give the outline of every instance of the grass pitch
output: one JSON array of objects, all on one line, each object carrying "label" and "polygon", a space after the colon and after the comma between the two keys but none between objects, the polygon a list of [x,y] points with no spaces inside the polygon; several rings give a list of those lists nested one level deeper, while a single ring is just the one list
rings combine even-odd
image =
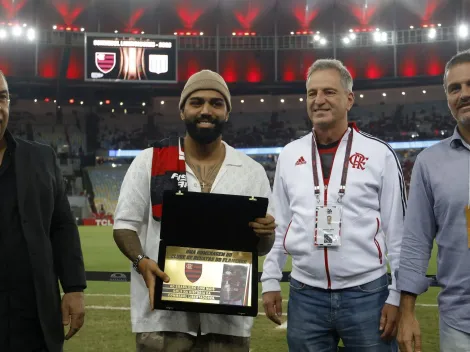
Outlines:
[{"label": "grass pitch", "polygon": [[[65,343],[64,352],[135,352],[135,336],[131,333],[130,318],[130,310],[129,283],[115,282],[98,282],[88,281],[88,288],[85,293],[86,311],[85,325],[75,337]],[[129,263],[114,244],[111,227],[80,227],[80,233],[84,255],[86,271],[95,271],[127,272],[131,269]],[[431,288],[427,293],[419,297],[417,310],[423,337],[423,350],[430,352],[439,352],[437,296],[439,288]],[[288,352],[285,325],[280,328],[269,320],[263,315],[259,315],[255,320],[254,327],[252,333],[251,350],[255,352]],[[283,295],[283,312],[286,313],[289,287],[287,283],[281,283]],[[434,252],[429,265],[429,274],[436,274],[436,260]],[[284,270],[291,271],[291,265],[289,260]],[[260,260],[260,270],[262,270],[262,260]],[[286,321],[287,317],[283,315],[282,320]],[[260,313],[264,313],[260,304]]]}]

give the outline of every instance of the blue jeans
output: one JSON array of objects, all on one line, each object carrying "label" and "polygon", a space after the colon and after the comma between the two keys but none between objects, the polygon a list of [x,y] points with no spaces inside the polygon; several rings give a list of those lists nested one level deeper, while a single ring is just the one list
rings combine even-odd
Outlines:
[{"label": "blue jeans", "polygon": [[381,312],[389,293],[387,274],[378,279],[366,284],[342,290],[325,290],[311,287],[291,278],[290,283],[290,294],[288,304],[287,338],[290,352],[336,352],[340,338],[345,346],[344,351],[377,352],[395,352],[399,350],[396,340],[389,342],[384,341],[379,337],[382,333],[379,329]]},{"label": "blue jeans", "polygon": [[457,352],[470,351],[470,334],[457,330],[451,327],[444,322],[441,317],[439,322],[440,332],[440,352]]}]

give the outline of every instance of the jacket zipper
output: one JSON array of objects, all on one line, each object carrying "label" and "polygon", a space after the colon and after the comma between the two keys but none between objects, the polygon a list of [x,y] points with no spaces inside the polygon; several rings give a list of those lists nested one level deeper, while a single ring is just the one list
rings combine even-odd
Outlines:
[{"label": "jacket zipper", "polygon": [[380,222],[378,218],[376,218],[377,224],[377,228],[376,233],[374,237],[374,242],[376,246],[378,251],[378,255],[380,263],[381,265],[383,262],[382,257],[382,253],[380,245],[376,238],[377,235],[379,231],[380,226]]},{"label": "jacket zipper", "polygon": [[286,246],[286,241],[287,235],[291,225],[292,221],[292,218],[286,230],[283,241],[283,245],[285,252],[285,254],[289,254],[289,255],[291,254],[287,251]]},{"label": "jacket zipper", "polygon": [[[323,176],[324,186],[324,205],[327,206],[328,194],[328,188],[329,180],[331,177],[333,167],[337,151],[341,143],[342,139],[341,139],[339,144],[337,145],[330,168],[330,171],[329,178],[326,183],[324,178]],[[331,289],[331,279],[329,271],[328,256],[328,250],[326,246],[324,249],[324,254],[325,268],[327,279],[328,285],[328,289]],[[320,158],[320,167],[322,172],[321,175],[323,175],[323,172],[321,164],[321,156]],[[347,131],[348,130],[346,130],[342,138],[343,138]]]}]

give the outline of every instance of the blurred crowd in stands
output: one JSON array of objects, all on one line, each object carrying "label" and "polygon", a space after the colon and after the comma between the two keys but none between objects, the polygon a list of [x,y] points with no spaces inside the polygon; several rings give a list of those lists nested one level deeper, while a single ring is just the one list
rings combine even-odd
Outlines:
[{"label": "blurred crowd in stands", "polygon": [[[59,113],[50,111],[33,113],[24,111],[12,110],[10,122],[10,129],[14,135],[44,143],[50,144],[67,164],[67,158],[75,158],[80,160],[67,180],[68,194],[81,194],[91,198],[93,212],[97,216],[106,216],[113,213],[122,180],[129,163],[133,159],[111,159],[107,157],[108,150],[123,149],[143,149],[153,142],[172,135],[184,135],[184,126],[178,116],[159,113],[128,112],[124,113],[104,112],[90,113],[78,112],[72,108],[64,108]],[[350,121],[354,121],[360,129],[388,142],[433,140],[446,138],[453,133],[454,124],[444,100],[422,103],[401,105],[391,104],[381,104],[365,106],[354,106],[349,115]],[[292,141],[309,133],[312,127],[305,111],[300,109],[267,113],[253,113],[233,112],[224,130],[224,140],[235,148],[259,147],[282,147]],[[396,150],[402,164],[404,175],[408,186],[414,161],[420,149]],[[277,159],[276,155],[262,155],[254,157],[264,166],[271,181],[273,181]],[[87,192],[86,187],[77,187],[77,179],[83,172],[87,172],[92,188]]]}]

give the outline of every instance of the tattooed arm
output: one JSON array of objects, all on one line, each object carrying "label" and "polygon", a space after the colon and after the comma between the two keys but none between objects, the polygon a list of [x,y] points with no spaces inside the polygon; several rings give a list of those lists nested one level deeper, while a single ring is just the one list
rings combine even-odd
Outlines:
[{"label": "tattooed arm", "polygon": [[[151,147],[141,152],[132,162],[127,171],[121,186],[118,202],[114,214],[114,223],[113,234],[114,240],[120,251],[132,262],[136,259],[138,255],[146,254],[143,250],[139,236],[140,230],[149,217],[150,206],[150,177],[152,157],[153,153]],[[142,233],[143,237],[147,234]]]},{"label": "tattooed arm", "polygon": [[138,255],[144,254],[140,241],[136,232],[131,230],[125,229],[118,229],[113,231],[113,235],[115,243],[123,254],[132,262],[133,262],[137,259]]},{"label": "tattooed arm", "polygon": [[[154,260],[144,258],[138,262],[138,269],[142,276],[149,291],[149,306],[152,311],[154,308],[155,282],[157,277],[165,282],[169,282],[170,278],[165,273],[161,271],[157,264]],[[139,254],[143,254],[142,248],[137,233],[131,230],[123,229],[118,229],[113,231],[114,240],[121,251],[127,258],[133,262]]]}]

